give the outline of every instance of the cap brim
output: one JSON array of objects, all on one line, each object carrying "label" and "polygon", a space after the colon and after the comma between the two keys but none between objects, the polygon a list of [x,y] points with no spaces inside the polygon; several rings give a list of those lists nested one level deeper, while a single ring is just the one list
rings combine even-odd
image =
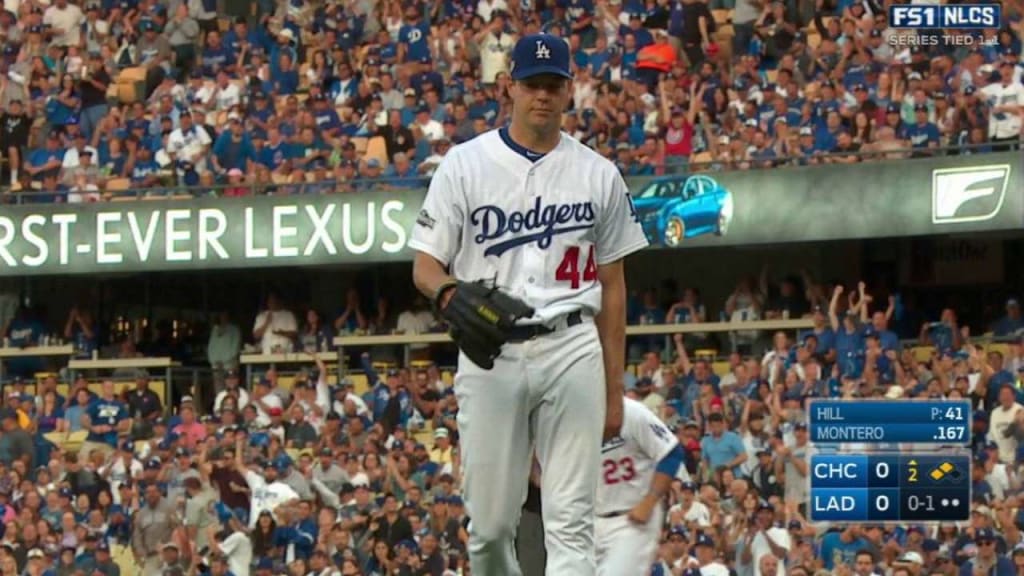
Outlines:
[{"label": "cap brim", "polygon": [[556,66],[539,66],[512,72],[512,80],[518,81],[542,75],[551,75],[567,79],[572,79],[572,74]]}]

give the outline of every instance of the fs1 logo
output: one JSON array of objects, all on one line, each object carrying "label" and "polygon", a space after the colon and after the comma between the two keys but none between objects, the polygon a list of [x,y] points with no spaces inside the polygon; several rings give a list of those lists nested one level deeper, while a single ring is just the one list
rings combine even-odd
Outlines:
[{"label": "fs1 logo", "polygon": [[984,221],[994,218],[1002,207],[1010,180],[1011,170],[1010,164],[1000,164],[965,168],[933,169],[932,204],[932,220],[934,224],[945,224]]},{"label": "fs1 logo", "polygon": [[1001,24],[1001,6],[997,4],[926,5],[915,5],[902,4],[889,6],[889,27],[897,29],[976,29],[999,28]]}]

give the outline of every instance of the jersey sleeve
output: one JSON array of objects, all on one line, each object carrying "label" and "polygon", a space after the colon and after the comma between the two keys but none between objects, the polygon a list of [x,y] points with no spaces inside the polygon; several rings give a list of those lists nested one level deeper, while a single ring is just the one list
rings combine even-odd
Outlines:
[{"label": "jersey sleeve", "polygon": [[630,431],[639,446],[646,456],[656,463],[660,461],[672,451],[679,443],[675,435],[646,407],[639,406],[632,410],[630,416],[635,414],[636,418],[631,418]]},{"label": "jersey sleeve", "polygon": [[464,197],[459,188],[459,182],[455,172],[454,157],[449,156],[442,161],[432,178],[424,203],[416,219],[409,245],[414,250],[428,254],[447,266],[454,257],[457,251],[464,219]]},{"label": "jersey sleeve", "polygon": [[621,175],[615,172],[597,224],[596,241],[596,259],[598,266],[611,263],[648,246],[648,242],[645,235],[628,189]]}]

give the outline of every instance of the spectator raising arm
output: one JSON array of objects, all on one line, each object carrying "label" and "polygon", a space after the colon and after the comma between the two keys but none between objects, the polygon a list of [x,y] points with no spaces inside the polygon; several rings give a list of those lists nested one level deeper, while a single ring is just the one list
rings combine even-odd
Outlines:
[{"label": "spectator raising arm", "polygon": [[831,327],[834,332],[838,332],[842,326],[838,314],[838,306],[839,300],[844,290],[843,285],[836,285],[833,291],[833,294],[829,304],[829,316]]}]

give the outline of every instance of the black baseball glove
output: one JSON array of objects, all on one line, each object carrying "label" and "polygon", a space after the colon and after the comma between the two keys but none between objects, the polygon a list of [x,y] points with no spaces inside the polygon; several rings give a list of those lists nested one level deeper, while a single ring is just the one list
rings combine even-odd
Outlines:
[{"label": "black baseball glove", "polygon": [[[478,366],[487,370],[493,368],[495,358],[500,354],[502,346],[508,341],[509,333],[517,319],[532,316],[535,311],[524,302],[480,281],[476,282],[453,281],[442,286],[437,292],[434,303],[435,308],[449,325],[449,334],[461,351]],[[440,307],[443,300],[448,291],[454,291],[446,306]]]}]

